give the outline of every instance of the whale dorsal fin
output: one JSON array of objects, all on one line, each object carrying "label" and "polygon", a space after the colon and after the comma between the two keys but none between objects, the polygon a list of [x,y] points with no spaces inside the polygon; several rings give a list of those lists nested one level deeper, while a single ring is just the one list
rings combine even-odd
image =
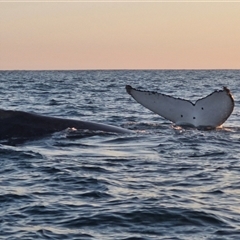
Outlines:
[{"label": "whale dorsal fin", "polygon": [[126,90],[135,100],[148,109],[169,120],[173,122],[178,125],[187,125],[195,127],[207,127],[214,128],[222,125],[227,119],[231,114],[234,108],[234,101],[232,96],[229,90],[224,86],[223,90],[215,91],[209,95],[204,98],[197,100],[194,104],[190,101],[178,98],[155,92],[145,91],[138,90],[127,85]]}]

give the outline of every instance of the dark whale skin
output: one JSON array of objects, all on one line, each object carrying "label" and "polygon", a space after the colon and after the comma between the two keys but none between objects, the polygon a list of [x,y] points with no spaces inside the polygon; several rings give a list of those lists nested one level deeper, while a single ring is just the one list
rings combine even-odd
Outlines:
[{"label": "dark whale skin", "polygon": [[122,128],[110,125],[92,122],[61,118],[46,116],[39,115],[37,114],[20,111],[6,110],[0,109],[0,140],[4,139],[17,138],[25,138],[40,137],[45,135],[50,134],[64,130],[68,128],[75,128],[81,130],[103,131],[107,132],[118,133],[131,133],[132,131]]}]

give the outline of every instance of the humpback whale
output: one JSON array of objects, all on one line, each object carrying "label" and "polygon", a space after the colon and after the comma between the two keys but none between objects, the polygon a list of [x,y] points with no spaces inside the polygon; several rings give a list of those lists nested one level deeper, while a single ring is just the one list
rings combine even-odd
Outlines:
[{"label": "humpback whale", "polygon": [[221,126],[228,118],[231,114],[234,108],[234,100],[231,93],[229,89],[225,87],[221,90],[215,91],[209,95],[205,97],[198,100],[194,103],[190,101],[155,92],[138,90],[134,88],[129,85],[126,85],[126,89],[127,93],[131,95],[136,101],[148,109],[166,119],[169,120],[179,126],[191,126],[189,127],[212,129]]},{"label": "humpback whale", "polygon": [[131,133],[133,131],[122,128],[110,125],[92,122],[61,118],[46,116],[20,111],[6,110],[0,109],[0,140],[7,139],[20,138],[24,138],[26,139],[34,137],[39,137],[56,132],[64,130],[68,128],[73,128],[81,130],[101,131],[115,133]]}]

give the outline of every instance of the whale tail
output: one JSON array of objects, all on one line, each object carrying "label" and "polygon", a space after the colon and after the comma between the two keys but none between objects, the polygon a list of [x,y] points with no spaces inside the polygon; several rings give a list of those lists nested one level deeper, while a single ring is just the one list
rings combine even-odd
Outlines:
[{"label": "whale tail", "polygon": [[199,128],[215,128],[221,126],[228,118],[231,114],[234,108],[234,100],[229,89],[224,86],[223,90],[215,91],[209,95],[203,98],[198,100],[194,103],[190,101],[155,92],[138,90],[127,84],[126,89],[127,93],[131,95],[136,101],[148,109],[164,118],[173,122],[177,125],[184,125],[191,126]]}]

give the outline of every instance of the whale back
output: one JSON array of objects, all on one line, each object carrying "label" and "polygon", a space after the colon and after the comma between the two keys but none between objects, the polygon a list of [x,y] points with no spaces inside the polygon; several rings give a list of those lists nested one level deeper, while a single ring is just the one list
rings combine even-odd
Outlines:
[{"label": "whale back", "polygon": [[85,121],[70,119],[66,119],[54,117],[40,115],[21,111],[7,110],[0,109],[0,140],[4,139],[19,138],[27,138],[38,137],[64,130],[68,128],[74,128],[80,130],[101,131],[105,132],[118,133],[132,133],[132,131],[127,129],[111,125],[93,122],[89,121]]},{"label": "whale back", "polygon": [[231,114],[233,110],[234,106],[234,101],[230,91],[226,88],[220,91],[216,91],[204,98],[197,100],[195,104],[190,101],[178,98],[176,98],[163,94],[155,92],[137,90],[128,85],[126,87],[127,92],[139,103],[148,109],[164,118],[173,122],[178,125],[184,125],[196,127],[207,127],[214,128],[219,126],[223,124]]}]

